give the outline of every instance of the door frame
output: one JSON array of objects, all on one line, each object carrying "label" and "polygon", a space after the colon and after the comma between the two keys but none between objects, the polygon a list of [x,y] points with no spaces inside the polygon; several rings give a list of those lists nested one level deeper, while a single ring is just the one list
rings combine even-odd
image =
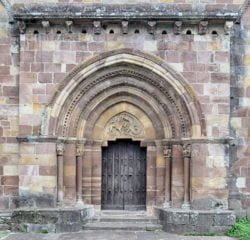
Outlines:
[{"label": "door frame", "polygon": [[[145,171],[145,192],[144,196],[145,200],[145,204],[143,205],[143,209],[138,209],[135,207],[133,208],[131,204],[131,207],[126,207],[126,205],[124,203],[124,192],[123,195],[123,209],[120,210],[124,210],[137,211],[146,210],[147,208],[147,172],[148,168],[147,157],[147,146],[143,145],[142,145],[141,141],[137,140],[129,139],[120,138],[122,139],[119,139],[107,141],[107,143],[106,145],[101,147],[101,201],[100,206],[102,210],[117,210],[115,209],[107,209],[103,208],[103,178],[102,180],[103,174],[103,152],[104,148],[108,148],[110,143],[120,142],[125,141],[123,142],[129,141],[132,143],[138,143],[139,149],[145,151]],[[128,204],[127,206],[129,206]]]}]

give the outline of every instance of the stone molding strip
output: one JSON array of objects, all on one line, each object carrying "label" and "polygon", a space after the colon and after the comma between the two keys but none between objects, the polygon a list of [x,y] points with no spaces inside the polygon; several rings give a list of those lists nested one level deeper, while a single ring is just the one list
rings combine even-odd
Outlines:
[{"label": "stone molding strip", "polygon": [[201,7],[203,6],[198,4],[198,5],[188,8],[184,5],[166,4],[92,4],[13,4],[13,15],[15,20],[48,19],[80,19],[93,20],[97,19],[118,20],[124,19],[148,20],[154,19],[161,20],[192,20],[190,21],[199,20],[236,20],[240,16],[240,12],[230,9],[223,9],[207,10]]},{"label": "stone molding strip", "polygon": [[[192,138],[172,139],[163,139],[155,140],[155,142],[162,143],[162,145],[166,145],[191,144],[223,144],[238,145],[238,140],[234,138],[230,137],[226,137],[224,138]],[[67,138],[67,137],[45,136],[21,136],[17,137],[18,142],[27,142],[31,143],[40,142],[57,142],[72,143],[76,143],[83,144],[88,142],[89,144],[91,141],[92,145],[93,143],[104,144],[99,141],[92,140],[88,140],[88,141],[84,138],[81,139],[72,137]],[[147,141],[142,141],[143,145],[147,143]],[[148,142],[152,144],[152,141]]]}]

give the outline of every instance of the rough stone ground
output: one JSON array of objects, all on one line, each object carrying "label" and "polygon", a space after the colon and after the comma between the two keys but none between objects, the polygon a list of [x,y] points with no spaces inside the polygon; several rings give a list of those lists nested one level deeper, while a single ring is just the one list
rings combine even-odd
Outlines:
[{"label": "rough stone ground", "polygon": [[4,236],[0,235],[0,240],[59,240],[178,240],[231,240],[234,238],[214,236],[216,237],[186,236],[182,236],[170,234],[161,231],[155,232],[144,232],[122,231],[86,231],[82,232],[74,233],[52,234],[39,234],[17,233],[11,233]]}]

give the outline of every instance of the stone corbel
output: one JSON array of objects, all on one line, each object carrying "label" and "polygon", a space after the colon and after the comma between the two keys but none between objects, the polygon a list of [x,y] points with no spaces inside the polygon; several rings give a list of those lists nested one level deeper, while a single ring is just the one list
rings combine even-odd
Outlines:
[{"label": "stone corbel", "polygon": [[155,21],[148,21],[148,32],[153,35],[155,34],[156,30],[156,26],[157,22]]},{"label": "stone corbel", "polygon": [[183,147],[183,154],[184,158],[191,158],[191,145],[189,144],[184,144]]},{"label": "stone corbel", "polygon": [[101,34],[101,21],[94,21],[93,24],[94,30],[94,34],[98,35]]},{"label": "stone corbel", "polygon": [[65,24],[67,28],[68,33],[72,33],[72,31],[73,21],[65,21]]},{"label": "stone corbel", "polygon": [[177,34],[181,34],[182,28],[182,23],[183,25],[182,21],[178,21],[174,22],[174,25],[173,30],[174,34],[179,35]]},{"label": "stone corbel", "polygon": [[226,35],[230,35],[232,33],[233,29],[233,25],[234,25],[233,21],[226,21],[224,26],[224,30]]},{"label": "stone corbel", "polygon": [[199,23],[199,27],[198,31],[200,35],[205,35],[207,33],[208,27],[208,21],[202,21]]},{"label": "stone corbel", "polygon": [[121,25],[122,23],[122,33],[124,34],[128,34],[128,23],[129,25],[128,21],[122,21]]},{"label": "stone corbel", "polygon": [[44,28],[46,33],[48,34],[50,30],[49,28],[50,26],[50,22],[48,21],[42,21],[41,23],[43,28]]},{"label": "stone corbel", "polygon": [[21,34],[25,34],[26,30],[26,23],[23,21],[19,21],[18,24],[19,31]]}]

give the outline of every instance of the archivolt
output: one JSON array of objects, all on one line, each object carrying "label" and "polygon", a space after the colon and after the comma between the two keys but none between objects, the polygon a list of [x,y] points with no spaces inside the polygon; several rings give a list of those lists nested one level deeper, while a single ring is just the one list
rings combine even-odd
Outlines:
[{"label": "archivolt", "polygon": [[[47,108],[42,132],[44,135],[71,136],[77,136],[79,131],[82,120],[98,119],[98,113],[103,113],[96,110],[101,108],[104,102],[108,102],[121,94],[127,102],[130,95],[130,102],[134,98],[137,102],[141,100],[147,108],[151,108],[154,113],[154,119],[158,118],[161,122],[161,128],[167,129],[171,128],[172,137],[177,137],[200,136],[205,135],[205,124],[199,103],[196,98],[194,92],[186,82],[183,77],[176,73],[167,65],[161,60],[153,56],[141,52],[128,49],[123,49],[102,54],[77,67],[65,80],[59,88],[51,103]],[[164,122],[164,118],[169,119]],[[109,107],[108,103],[105,107]]]}]

